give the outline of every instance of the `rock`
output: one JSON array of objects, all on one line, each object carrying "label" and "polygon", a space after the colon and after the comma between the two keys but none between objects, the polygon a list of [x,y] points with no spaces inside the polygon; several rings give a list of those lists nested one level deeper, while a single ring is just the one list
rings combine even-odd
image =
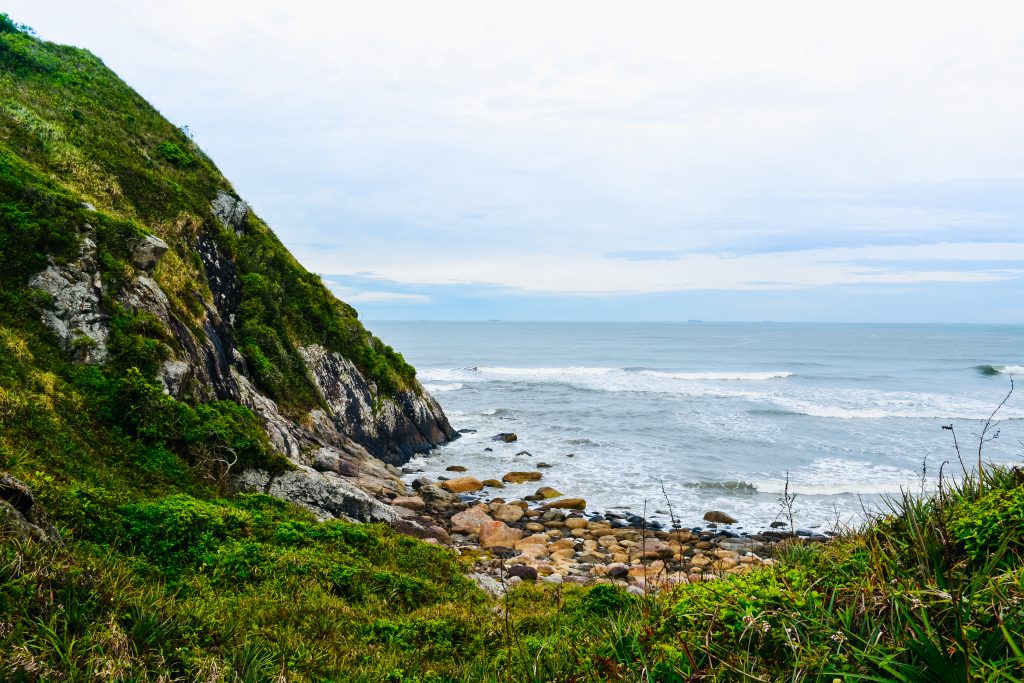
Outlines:
[{"label": "rock", "polygon": [[446,471],[455,472],[466,472],[467,468],[463,466],[459,465],[453,465],[446,467]]},{"label": "rock", "polygon": [[391,505],[417,511],[425,509],[425,502],[418,496],[399,496],[391,501]]},{"label": "rock", "polygon": [[538,572],[536,568],[521,564],[511,566],[508,570],[507,575],[510,577],[518,577],[524,580],[535,581],[538,577]]},{"label": "rock", "polygon": [[150,273],[156,266],[168,249],[168,244],[155,235],[148,235],[133,243],[131,257],[133,265],[137,268]]},{"label": "rock", "polygon": [[426,451],[458,436],[451,426],[437,402],[423,389],[402,391],[390,399],[377,395],[377,389],[366,380],[351,361],[336,353],[316,344],[299,348],[299,352],[327,408],[326,415],[336,432],[354,441],[384,463],[401,466],[415,454]]},{"label": "rock", "polygon": [[230,229],[240,235],[244,233],[246,227],[248,212],[248,206],[246,202],[232,196],[221,189],[211,203],[214,215],[222,224],[225,228]]},{"label": "rock", "polygon": [[527,456],[532,456],[532,454],[525,450],[523,450],[516,453],[515,454],[516,457]]},{"label": "rock", "polygon": [[477,433],[477,430],[473,429],[465,428],[457,430],[459,434],[473,434]]},{"label": "rock", "polygon": [[467,476],[455,478],[441,483],[442,488],[452,493],[462,493],[479,491],[483,488],[483,484],[475,477]]},{"label": "rock", "polygon": [[751,539],[724,539],[719,542],[719,548],[725,550],[740,552],[759,552],[765,548],[764,543]]},{"label": "rock", "polygon": [[563,498],[563,499],[550,502],[545,505],[548,507],[553,508],[568,509],[581,510],[585,509],[586,505],[585,499],[579,498]]},{"label": "rock", "polygon": [[50,300],[41,313],[45,325],[55,333],[62,349],[77,361],[87,363],[103,363],[110,357],[107,345],[109,336],[108,317],[101,304],[103,286],[96,258],[96,245],[89,235],[82,238],[77,259],[59,265],[52,261],[45,269],[30,278],[28,284],[31,288],[39,289],[50,295]]},{"label": "rock", "polygon": [[42,508],[38,505],[30,488],[21,481],[9,475],[0,475],[0,538],[7,533],[23,540],[34,540],[42,542],[51,542],[60,541],[59,534]]},{"label": "rock", "polygon": [[413,481],[411,485],[414,490],[418,490],[424,486],[434,485],[436,483],[434,481],[428,478],[424,477],[419,477]]},{"label": "rock", "polygon": [[541,577],[541,581],[557,585],[563,584],[563,576],[557,572],[552,573]]},{"label": "rock", "polygon": [[514,433],[500,433],[492,437],[492,441],[499,441],[507,443],[517,442],[518,436]]},{"label": "rock", "polygon": [[483,590],[493,597],[499,597],[503,595],[505,590],[498,580],[483,573],[475,572],[466,575],[472,580]]},{"label": "rock", "polygon": [[539,472],[523,472],[515,471],[506,473],[502,478],[503,481],[509,483],[522,483],[528,481],[536,481],[542,479],[542,474]]},{"label": "rock", "polygon": [[504,483],[497,479],[486,479],[481,482],[483,486],[493,488],[505,488]]},{"label": "rock", "polygon": [[513,523],[518,521],[524,516],[524,510],[520,507],[515,505],[499,504],[496,508],[492,510],[492,514],[493,518],[507,523]]},{"label": "rock", "polygon": [[542,496],[535,494],[531,494],[523,497],[525,501],[533,502],[537,502],[545,499]]},{"label": "rock", "polygon": [[545,462],[539,462],[535,465],[538,469],[549,468],[553,467],[552,466],[552,465]]},{"label": "rock", "polygon": [[774,521],[770,524],[770,528],[774,529],[783,528],[784,528],[788,526],[786,522],[778,521]]},{"label": "rock", "polygon": [[653,559],[661,558],[668,559],[672,557],[674,552],[670,546],[655,538],[645,538],[642,543],[639,543],[629,549],[629,556],[633,559],[640,559],[644,558]]},{"label": "rock", "polygon": [[589,522],[585,519],[578,517],[573,517],[565,520],[564,523],[565,527],[573,530],[578,529],[585,529],[589,526]]},{"label": "rock", "polygon": [[490,521],[482,524],[479,531],[480,545],[484,548],[491,548],[496,546],[511,547],[522,538],[522,530],[511,528],[503,522],[499,521]]},{"label": "rock", "polygon": [[310,510],[321,519],[341,518],[365,522],[381,522],[394,523],[398,518],[397,513],[391,508],[338,476],[331,474],[322,474],[309,467],[300,466],[295,470],[279,475],[273,475],[266,471],[257,469],[245,470],[231,477],[231,488],[236,491],[258,492],[291,501]]},{"label": "rock", "polygon": [[428,507],[438,509],[446,509],[459,502],[459,500],[457,496],[435,485],[425,485],[418,488],[418,493]]},{"label": "rock", "polygon": [[158,379],[164,387],[164,391],[169,395],[176,398],[181,398],[185,392],[185,388],[189,381],[192,375],[192,368],[188,363],[176,360],[166,360],[161,366],[158,372]]},{"label": "rock", "polygon": [[464,511],[459,512],[452,516],[450,521],[452,530],[457,533],[478,534],[482,525],[494,521],[488,513],[487,507],[481,504],[472,507]]},{"label": "rock", "polygon": [[547,499],[560,497],[565,495],[553,488],[548,486],[544,486],[539,488],[535,493],[535,495],[541,496],[542,499]]},{"label": "rock", "polygon": [[315,470],[322,472],[332,472],[349,477],[354,477],[358,475],[358,470],[353,464],[343,459],[340,453],[334,449],[326,447],[320,449],[314,454],[312,466]]},{"label": "rock", "polygon": [[718,511],[708,511],[703,515],[703,519],[708,522],[714,523],[731,524],[737,523],[738,520],[724,512]]},{"label": "rock", "polygon": [[608,569],[607,576],[613,579],[624,580],[629,576],[629,569],[624,565],[618,564],[620,565],[613,565]]}]

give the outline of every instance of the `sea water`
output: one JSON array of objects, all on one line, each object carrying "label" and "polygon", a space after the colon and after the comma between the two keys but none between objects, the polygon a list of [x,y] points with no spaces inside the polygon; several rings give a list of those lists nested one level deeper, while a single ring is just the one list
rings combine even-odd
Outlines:
[{"label": "sea water", "polygon": [[[887,495],[933,490],[941,469],[945,478],[963,473],[953,440],[955,432],[966,468],[976,463],[981,427],[1010,390],[1013,374],[1024,375],[1024,326],[808,324],[421,322],[376,322],[369,327],[417,368],[419,380],[440,402],[455,429],[468,430],[460,439],[411,461],[409,467],[431,476],[453,476],[445,467],[462,464],[477,478],[498,478],[511,470],[536,470],[544,462],[542,483],[587,501],[589,511],[627,510],[668,522],[670,510],[685,526],[698,525],[705,510],[723,510],[748,529],[763,528],[780,517],[787,481],[797,527],[855,524],[884,507]],[[1000,408],[982,451],[985,462],[1020,463],[1024,458],[1024,384]],[[492,492],[508,499],[534,492],[539,484],[535,482]],[[495,442],[491,437],[509,431],[519,436],[514,443]]]}]

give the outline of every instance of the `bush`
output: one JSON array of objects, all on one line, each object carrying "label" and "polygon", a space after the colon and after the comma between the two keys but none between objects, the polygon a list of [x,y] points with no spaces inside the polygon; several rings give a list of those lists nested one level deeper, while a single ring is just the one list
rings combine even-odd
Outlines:
[{"label": "bush", "polygon": [[183,169],[190,168],[196,165],[196,159],[190,154],[179,147],[176,143],[167,141],[159,144],[157,148],[164,158],[177,167]]}]

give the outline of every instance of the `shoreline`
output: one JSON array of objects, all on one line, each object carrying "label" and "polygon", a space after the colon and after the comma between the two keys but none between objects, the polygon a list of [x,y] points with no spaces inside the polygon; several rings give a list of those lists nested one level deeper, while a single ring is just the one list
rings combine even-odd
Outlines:
[{"label": "shoreline", "polygon": [[[486,591],[499,595],[507,586],[524,580],[560,584],[616,583],[638,593],[688,583],[713,580],[774,564],[776,555],[790,546],[828,542],[835,532],[820,534],[806,529],[790,530],[785,523],[776,522],[773,528],[751,533],[736,528],[737,521],[726,512],[710,510],[705,514],[705,524],[686,527],[676,520],[667,525],[626,510],[599,511],[588,506],[586,500],[544,485],[541,471],[509,471],[499,479],[480,479],[463,466],[450,466],[451,477],[431,478],[408,468],[404,474],[417,476],[408,495],[396,495],[388,501],[400,520],[429,531],[428,539],[476,559],[470,576]],[[505,484],[537,483],[536,493],[514,499],[501,496]],[[656,511],[673,519],[671,511]]]}]

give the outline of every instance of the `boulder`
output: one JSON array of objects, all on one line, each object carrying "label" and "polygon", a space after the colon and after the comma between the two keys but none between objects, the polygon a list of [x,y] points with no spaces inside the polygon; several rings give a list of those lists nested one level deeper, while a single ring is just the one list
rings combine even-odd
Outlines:
[{"label": "boulder", "polygon": [[508,569],[507,576],[512,577],[518,577],[524,580],[535,581],[538,577],[538,572],[536,568],[522,564],[517,564],[512,566]]},{"label": "boulder", "polygon": [[481,504],[472,507],[464,511],[457,513],[451,517],[451,527],[453,532],[470,534],[479,533],[483,524],[494,521],[488,513],[487,506]]},{"label": "boulder", "polygon": [[231,486],[236,491],[263,493],[295,503],[310,510],[321,519],[339,518],[367,522],[381,522],[394,523],[398,518],[397,512],[335,474],[322,474],[309,467],[300,466],[295,470],[278,475],[257,469],[244,470],[231,478]]},{"label": "boulder", "polygon": [[483,488],[483,484],[475,477],[467,476],[465,477],[460,477],[445,481],[441,485],[444,489],[452,493],[463,493],[479,491]]},{"label": "boulder", "polygon": [[486,479],[481,482],[483,486],[491,488],[505,488],[503,482],[497,479]]},{"label": "boulder", "polygon": [[553,488],[548,486],[538,488],[534,495],[541,496],[542,499],[548,499],[560,497],[565,495]]},{"label": "boulder", "polygon": [[167,251],[168,247],[167,243],[155,235],[148,235],[133,243],[131,256],[132,262],[135,267],[146,272],[151,272]]},{"label": "boulder", "polygon": [[446,471],[455,472],[466,472],[467,468],[465,466],[457,465],[451,465],[446,467]]},{"label": "boulder", "polygon": [[539,472],[527,472],[513,471],[505,474],[502,478],[503,481],[509,483],[522,483],[528,481],[536,481],[542,479],[542,474]]},{"label": "boulder", "polygon": [[513,523],[518,521],[524,516],[524,510],[520,507],[515,505],[499,504],[492,511],[493,518],[507,523]]},{"label": "boulder", "polygon": [[358,469],[350,462],[342,458],[340,452],[335,449],[327,447],[322,447],[314,455],[312,465],[315,470],[322,472],[332,472],[349,477],[354,477],[358,475]]},{"label": "boulder", "polygon": [[391,501],[391,505],[412,510],[422,510],[426,507],[424,501],[418,496],[399,496]]},{"label": "boulder", "polygon": [[724,512],[720,511],[708,511],[703,516],[703,520],[713,523],[732,524],[737,523],[738,520]]},{"label": "boulder", "polygon": [[492,441],[498,441],[508,443],[512,443],[517,441],[519,439],[515,433],[500,433],[492,437]]},{"label": "boulder", "polygon": [[579,498],[563,498],[563,499],[550,502],[545,505],[551,508],[568,509],[581,510],[585,509],[586,505],[585,499]]},{"label": "boulder", "polygon": [[490,521],[482,524],[479,531],[480,546],[484,548],[503,547],[513,547],[522,537],[522,531],[518,529],[512,528],[503,522],[499,521]]},{"label": "boulder", "polygon": [[36,502],[30,488],[21,481],[9,475],[0,475],[0,536],[10,534],[17,538],[47,542],[52,541],[60,541],[59,535],[43,510]]}]

